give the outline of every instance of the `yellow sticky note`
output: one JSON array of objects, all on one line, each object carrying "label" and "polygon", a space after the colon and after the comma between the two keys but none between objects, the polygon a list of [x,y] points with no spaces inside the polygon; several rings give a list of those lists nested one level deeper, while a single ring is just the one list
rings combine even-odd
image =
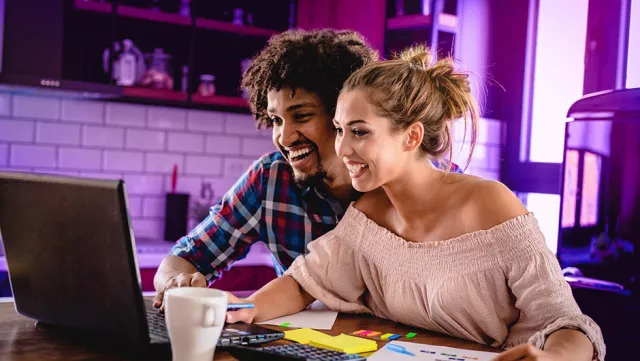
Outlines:
[{"label": "yellow sticky note", "polygon": [[388,338],[389,337],[395,335],[392,333],[386,333],[380,337],[383,340],[387,340]]},{"label": "yellow sticky note", "polygon": [[293,330],[285,331],[285,339],[303,344],[308,344],[312,340],[322,340],[326,338],[332,338],[332,336],[323,333],[312,329],[306,328],[297,329]]},{"label": "yellow sticky note", "polygon": [[311,340],[308,345],[329,349],[343,352],[351,354],[371,352],[377,350],[377,345],[376,341],[342,334],[341,335],[325,339],[317,340]]}]

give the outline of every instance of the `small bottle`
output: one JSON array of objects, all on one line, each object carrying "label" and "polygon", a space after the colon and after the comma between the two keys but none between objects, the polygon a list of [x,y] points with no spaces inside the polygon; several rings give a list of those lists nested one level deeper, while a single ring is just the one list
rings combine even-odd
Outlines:
[{"label": "small bottle", "polygon": [[123,50],[118,59],[118,79],[117,84],[121,86],[130,86],[134,85],[136,78],[136,72],[137,60],[135,55],[133,51],[133,42],[126,38],[123,42]]},{"label": "small bottle", "polygon": [[215,95],[216,90],[215,85],[215,76],[210,74],[202,74],[200,77],[200,83],[198,87],[198,93],[203,96],[211,96]]}]

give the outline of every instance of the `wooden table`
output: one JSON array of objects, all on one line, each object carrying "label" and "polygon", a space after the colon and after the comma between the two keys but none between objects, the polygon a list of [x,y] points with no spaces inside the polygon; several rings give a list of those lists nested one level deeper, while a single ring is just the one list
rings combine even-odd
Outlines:
[{"label": "wooden table", "polygon": [[[87,359],[108,361],[123,360],[151,360],[156,361],[171,360],[170,349],[168,345],[137,349],[123,345],[118,346],[110,342],[80,335],[71,335],[67,332],[41,326],[33,320],[16,314],[13,302],[0,303],[0,360],[7,361],[15,361],[38,360],[42,361],[59,360],[66,360],[70,361]],[[370,316],[360,315],[348,315],[340,314],[331,331],[322,331],[332,335],[337,335],[363,329],[375,330],[401,334],[416,331],[417,335],[413,340],[401,339],[403,341],[408,341],[461,348],[473,350],[499,352],[499,350],[491,347],[398,324],[394,322]],[[214,360],[236,360],[227,353],[222,350],[217,350]],[[283,344],[289,341],[281,340],[271,344]],[[378,347],[383,347],[386,342],[378,341]],[[278,330],[283,329],[275,326],[265,326]]]}]

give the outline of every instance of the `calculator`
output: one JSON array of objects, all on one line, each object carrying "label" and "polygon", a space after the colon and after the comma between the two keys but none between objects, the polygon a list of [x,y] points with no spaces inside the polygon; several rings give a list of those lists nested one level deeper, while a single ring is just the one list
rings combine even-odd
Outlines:
[{"label": "calculator", "polygon": [[364,361],[367,359],[357,354],[350,354],[303,344],[289,344],[256,348],[255,347],[233,346],[226,349],[231,355],[241,361],[250,361],[254,360],[267,361]]}]

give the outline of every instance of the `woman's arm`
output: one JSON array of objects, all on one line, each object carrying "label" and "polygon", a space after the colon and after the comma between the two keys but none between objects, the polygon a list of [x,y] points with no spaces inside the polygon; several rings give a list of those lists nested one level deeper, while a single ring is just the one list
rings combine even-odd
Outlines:
[{"label": "woman's arm", "polygon": [[240,299],[228,293],[230,303],[252,303],[256,306],[252,309],[244,309],[236,311],[227,312],[227,322],[231,323],[238,322],[243,322],[247,323],[258,322],[296,313],[301,311],[314,301],[315,299],[305,291],[300,286],[291,276],[283,276],[273,280],[245,300]]},{"label": "woman's arm", "polygon": [[[505,361],[525,359],[538,360],[554,360],[589,361],[595,359],[603,361],[606,352],[601,332],[596,323],[581,312],[573,297],[570,287],[564,279],[558,261],[548,248],[543,235],[535,220],[520,224],[519,229],[508,235],[511,246],[508,253],[508,257],[503,260],[508,285],[515,297],[515,306],[520,312],[518,321],[510,327],[509,334],[504,346],[517,345],[500,355],[496,360]],[[516,196],[500,183],[494,182],[486,182],[477,193],[477,213],[488,220],[487,226],[523,215],[528,213]]]},{"label": "woman's arm", "polygon": [[582,332],[571,329],[560,329],[549,335],[542,351],[533,345],[528,343],[520,345],[502,353],[491,361],[517,361],[521,360],[544,361],[589,361],[593,359],[593,347],[589,339]]},{"label": "woman's arm", "polygon": [[579,331],[571,329],[560,329],[549,335],[545,344],[544,349],[547,352],[555,356],[554,360],[583,360],[588,361],[592,360],[594,352],[593,345],[587,336],[583,333]]}]

